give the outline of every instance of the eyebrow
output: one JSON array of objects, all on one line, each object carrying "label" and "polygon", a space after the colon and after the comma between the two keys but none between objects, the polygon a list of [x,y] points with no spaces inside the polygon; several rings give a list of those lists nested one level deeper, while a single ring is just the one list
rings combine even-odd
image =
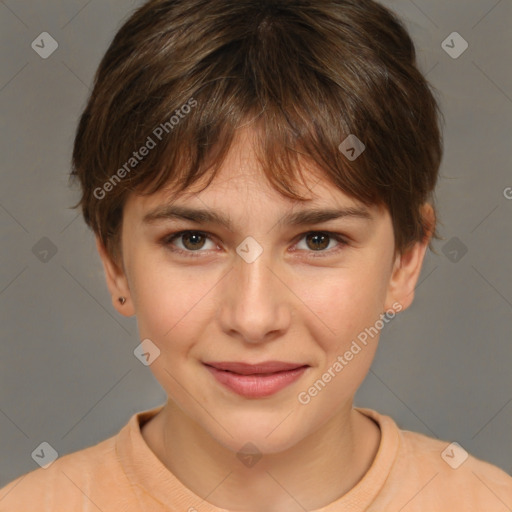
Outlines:
[{"label": "eyebrow", "polygon": [[[146,214],[143,219],[143,223],[150,223],[161,220],[171,219],[186,220],[194,222],[198,224],[216,224],[224,226],[228,230],[233,231],[233,225],[231,219],[227,216],[220,212],[204,209],[199,209],[176,205],[166,205],[155,209]],[[347,207],[343,208],[333,208],[323,209],[317,208],[288,213],[281,218],[277,223],[279,226],[288,225],[292,226],[311,225],[317,224],[340,218],[358,218],[368,220],[373,220],[373,216],[366,207]]]}]

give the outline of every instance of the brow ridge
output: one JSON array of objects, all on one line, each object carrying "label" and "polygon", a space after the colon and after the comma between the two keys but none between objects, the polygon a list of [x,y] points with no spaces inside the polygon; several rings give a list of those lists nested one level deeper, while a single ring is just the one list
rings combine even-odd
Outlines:
[{"label": "brow ridge", "polygon": [[[174,204],[156,208],[144,216],[143,223],[151,223],[160,220],[171,219],[187,220],[199,224],[206,224],[208,223],[221,225],[233,232],[233,223],[230,217],[220,212],[208,209],[196,208]],[[313,225],[341,218],[359,218],[369,220],[374,218],[366,207],[344,207],[342,208],[314,208],[295,212],[291,212],[282,216],[276,224],[282,226],[288,225],[291,226]]]}]

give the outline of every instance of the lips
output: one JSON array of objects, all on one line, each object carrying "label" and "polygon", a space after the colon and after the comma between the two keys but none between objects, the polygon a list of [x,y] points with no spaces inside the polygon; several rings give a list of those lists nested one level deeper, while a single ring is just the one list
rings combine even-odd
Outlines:
[{"label": "lips", "polygon": [[241,375],[249,375],[270,374],[285,371],[289,371],[309,365],[298,363],[294,363],[275,361],[269,361],[256,364],[250,364],[242,362],[207,362],[203,364],[221,370],[227,371]]},{"label": "lips", "polygon": [[294,363],[275,361],[268,361],[263,363],[251,364],[240,362],[209,362],[204,364],[216,381],[231,391],[246,398],[253,399],[258,399],[270,396],[285,388],[299,379],[310,366],[298,363]]}]

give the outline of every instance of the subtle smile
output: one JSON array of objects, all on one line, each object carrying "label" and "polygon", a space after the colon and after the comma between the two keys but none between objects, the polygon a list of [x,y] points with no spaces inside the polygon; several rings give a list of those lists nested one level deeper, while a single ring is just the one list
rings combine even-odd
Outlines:
[{"label": "subtle smile", "polygon": [[253,364],[234,362],[213,362],[203,363],[217,381],[234,392],[247,398],[260,398],[272,395],[299,379],[309,366],[298,363],[285,363],[277,361],[263,362],[265,363]]}]

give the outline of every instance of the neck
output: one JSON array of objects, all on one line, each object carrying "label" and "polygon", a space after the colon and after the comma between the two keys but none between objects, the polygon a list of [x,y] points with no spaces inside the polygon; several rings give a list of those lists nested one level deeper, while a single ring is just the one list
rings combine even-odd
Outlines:
[{"label": "neck", "polygon": [[165,407],[151,420],[142,427],[142,435],[151,449],[168,469],[187,487],[198,496],[204,496],[208,502],[219,508],[270,512],[277,511],[313,510],[324,507],[344,495],[358,483],[372,464],[380,443],[380,430],[372,420],[355,410],[348,404],[319,429],[292,447],[279,453],[265,454],[255,463],[244,465],[235,453],[221,444],[169,400]]}]

